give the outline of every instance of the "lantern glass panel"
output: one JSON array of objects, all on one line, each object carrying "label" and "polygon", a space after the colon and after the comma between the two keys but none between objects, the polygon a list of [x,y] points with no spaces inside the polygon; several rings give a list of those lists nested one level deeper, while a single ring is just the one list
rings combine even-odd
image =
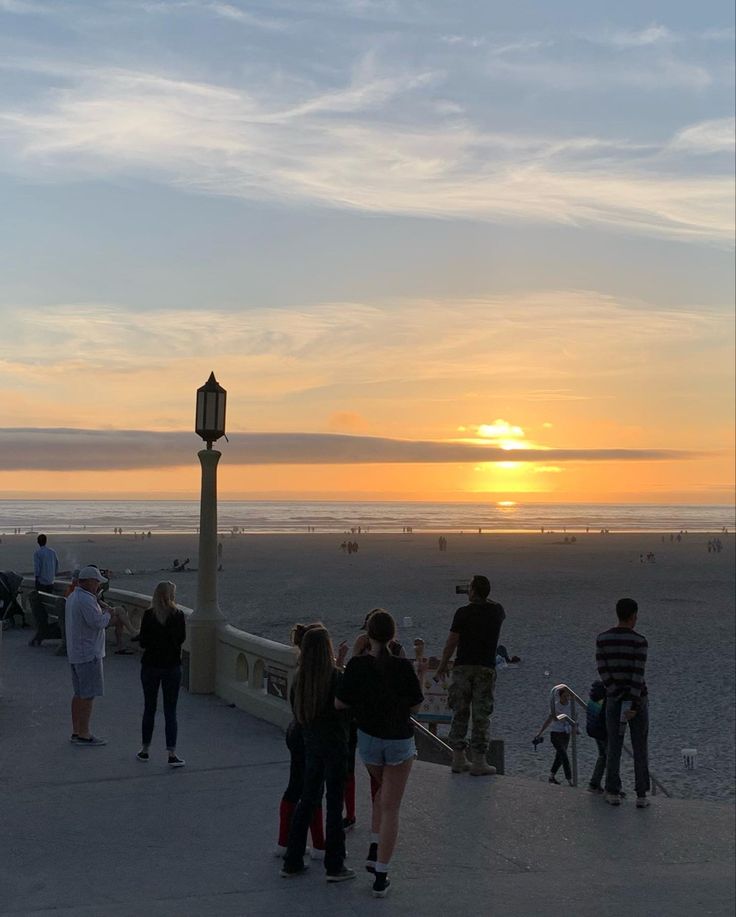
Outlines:
[{"label": "lantern glass panel", "polygon": [[204,429],[205,411],[205,396],[203,392],[197,392],[196,417],[196,422],[195,429],[200,430]]},{"label": "lantern glass panel", "polygon": [[219,394],[217,414],[217,429],[224,432],[225,428],[225,408],[226,400],[224,392]]},{"label": "lantern glass panel", "polygon": [[206,392],[206,398],[205,421],[205,429],[209,431],[215,431],[217,428],[216,424],[217,416],[217,408],[218,392]]}]

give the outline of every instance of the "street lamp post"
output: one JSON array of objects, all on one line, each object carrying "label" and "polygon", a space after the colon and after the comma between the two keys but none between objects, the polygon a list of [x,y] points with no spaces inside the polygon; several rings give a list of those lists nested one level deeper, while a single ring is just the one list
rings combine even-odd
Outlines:
[{"label": "street lamp post", "polygon": [[197,602],[189,621],[188,641],[190,650],[188,679],[190,693],[214,693],[216,685],[216,651],[217,627],[222,618],[217,599],[217,551],[218,537],[217,514],[217,468],[221,453],[211,445],[225,435],[226,392],[217,382],[213,372],[206,383],[197,390],[195,431],[206,443],[206,447],[198,452],[201,468],[201,486]]}]

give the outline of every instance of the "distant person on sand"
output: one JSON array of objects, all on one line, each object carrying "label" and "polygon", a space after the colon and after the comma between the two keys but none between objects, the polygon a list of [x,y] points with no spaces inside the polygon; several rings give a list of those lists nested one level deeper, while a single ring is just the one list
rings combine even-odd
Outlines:
[{"label": "distant person on sand", "polygon": [[540,739],[546,729],[550,727],[550,739],[555,752],[555,757],[552,764],[548,781],[553,784],[559,784],[556,775],[561,766],[569,786],[572,786],[572,770],[567,753],[572,727],[569,721],[559,721],[556,716],[563,715],[571,716],[571,695],[567,690],[554,688],[550,698],[550,712],[535,738]]},{"label": "distant person on sand", "polygon": [[410,661],[392,655],[389,646],[396,634],[394,618],[383,609],[377,609],[369,616],[367,633],[370,643],[369,654],[353,657],[349,662],[336,695],[336,707],[354,709],[358,727],[358,752],[369,773],[378,786],[373,802],[370,846],[366,860],[366,869],[375,875],[372,892],[375,897],[385,897],[389,888],[388,870],[398,836],[400,806],[416,753],[411,715],[418,710],[423,700],[420,684]]},{"label": "distant person on sand", "polygon": [[[485,576],[475,575],[467,588],[469,604],[457,609],[454,617],[435,679],[443,677],[453,656],[457,650],[447,702],[454,715],[447,742],[453,747],[452,773],[460,773],[469,770],[472,776],[494,775],[497,769],[487,764],[486,755],[489,744],[490,718],[493,713],[497,647],[505,612],[500,604],[489,600],[490,582]],[[470,741],[472,765],[465,759],[468,743],[466,737],[472,710],[472,729]]]},{"label": "distant person on sand", "polygon": [[648,645],[646,638],[634,630],[637,622],[638,608],[636,601],[630,598],[621,598],[616,605],[617,625],[599,635],[596,642],[596,659],[599,675],[606,689],[607,767],[605,789],[607,802],[617,807],[621,802],[620,760],[627,723],[630,731],[634,763],[637,808],[649,807],[648,792],[650,788],[648,760],[648,691],[645,679]]},{"label": "distant person on sand", "polygon": [[98,746],[106,744],[106,740],[94,736],[90,731],[90,722],[94,699],[104,695],[103,661],[105,654],[105,630],[111,619],[111,614],[101,609],[96,596],[100,587],[106,580],[95,566],[85,566],[79,572],[78,585],[66,600],[65,621],[67,654],[71,668],[74,693],[71,706],[72,726],[71,743],[80,746]]},{"label": "distant person on sand", "polygon": [[181,647],[186,638],[186,626],[184,614],[176,605],[176,585],[170,582],[160,582],[156,587],[152,596],[151,607],[144,612],[139,638],[140,645],[144,652],[141,662],[141,680],[144,697],[144,709],[142,721],[142,743],[137,759],[146,763],[149,759],[149,750],[153,734],[159,689],[163,692],[166,746],[169,767],[183,767],[185,763],[176,753],[178,732],[177,713],[177,704],[181,681]]}]

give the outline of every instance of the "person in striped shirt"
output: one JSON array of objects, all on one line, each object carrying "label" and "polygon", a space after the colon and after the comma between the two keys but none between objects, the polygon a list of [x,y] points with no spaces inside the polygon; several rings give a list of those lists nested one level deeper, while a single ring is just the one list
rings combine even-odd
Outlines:
[{"label": "person in striped shirt", "polygon": [[618,625],[598,635],[596,643],[596,662],[600,678],[606,689],[607,763],[606,769],[605,798],[609,804],[618,806],[621,802],[620,760],[627,722],[630,732],[634,759],[635,785],[638,809],[649,807],[648,792],[650,788],[648,761],[648,694],[645,676],[648,646],[646,638],[634,629],[637,622],[638,604],[633,598],[621,598],[616,605]]}]

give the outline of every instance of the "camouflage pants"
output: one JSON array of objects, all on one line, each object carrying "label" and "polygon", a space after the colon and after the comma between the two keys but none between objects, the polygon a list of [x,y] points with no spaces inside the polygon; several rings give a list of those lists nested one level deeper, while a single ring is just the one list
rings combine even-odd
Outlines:
[{"label": "camouflage pants", "polygon": [[453,719],[448,738],[448,742],[454,750],[464,750],[467,746],[466,736],[472,709],[472,726],[470,744],[472,750],[485,753],[489,747],[490,717],[494,708],[494,690],[496,678],[496,669],[478,665],[462,665],[453,667],[452,680],[448,693],[448,706],[453,712]]}]

